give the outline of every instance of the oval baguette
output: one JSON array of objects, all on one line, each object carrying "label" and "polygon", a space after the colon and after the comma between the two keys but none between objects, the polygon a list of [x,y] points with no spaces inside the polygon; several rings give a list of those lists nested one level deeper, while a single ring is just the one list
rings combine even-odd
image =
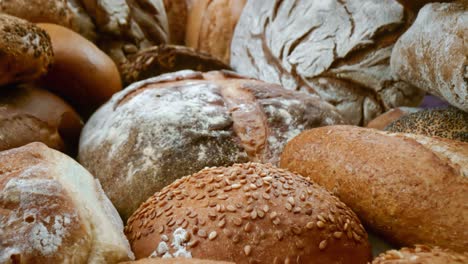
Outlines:
[{"label": "oval baguette", "polygon": [[288,143],[281,157],[281,167],[296,171],[323,186],[336,195],[356,213],[364,223],[389,240],[401,246],[420,244],[434,245],[459,251],[468,249],[468,233],[466,227],[468,223],[468,143],[409,134],[393,134],[370,129],[348,126],[329,126],[304,132]]}]

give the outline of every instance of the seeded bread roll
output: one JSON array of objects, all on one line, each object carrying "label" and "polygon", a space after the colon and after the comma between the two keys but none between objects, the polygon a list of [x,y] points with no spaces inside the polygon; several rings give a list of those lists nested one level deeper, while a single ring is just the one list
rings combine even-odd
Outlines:
[{"label": "seeded bread roll", "polygon": [[0,0],[0,12],[12,15],[29,21],[35,23],[49,23],[58,24],[71,29],[91,40],[95,40],[96,36],[95,27],[91,19],[82,7],[80,0]]},{"label": "seeded bread roll", "polygon": [[464,112],[453,107],[441,109],[429,109],[410,114],[402,117],[396,120],[387,126],[384,130],[391,132],[397,132],[418,134],[428,136],[434,136],[467,142],[468,142],[468,113]]},{"label": "seeded bread roll", "polygon": [[366,127],[371,128],[382,130],[383,130],[390,124],[401,117],[408,115],[408,114],[416,112],[422,110],[421,108],[403,107],[399,107],[390,110],[379,116],[368,123]]},{"label": "seeded bread roll", "polygon": [[183,45],[185,41],[185,36],[187,24],[188,8],[187,4],[187,0],[163,0],[167,16],[170,35],[170,44],[176,44]]},{"label": "seeded bread roll", "polygon": [[365,125],[380,114],[398,106],[417,106],[423,97],[423,92],[391,76],[389,60],[393,46],[398,38],[409,26],[412,20],[401,5],[396,0],[335,0],[283,1],[279,0],[261,1],[252,0],[247,2],[235,31],[231,47],[231,66],[239,73],[265,81],[280,84],[290,90],[299,90],[318,95],[324,100],[334,105],[349,122],[356,125]]},{"label": "seeded bread roll", "polygon": [[0,86],[12,83],[24,82],[33,80],[47,72],[53,60],[53,51],[50,39],[46,32],[33,24],[19,18],[4,14],[0,14],[0,48]]},{"label": "seeded bread roll", "polygon": [[137,261],[125,262],[120,264],[234,264],[234,262],[215,261],[203,259],[203,260],[199,259],[187,258],[171,258],[167,259],[159,258],[144,258],[146,259],[141,259]]},{"label": "seeded bread roll", "polygon": [[41,86],[45,87],[64,98],[71,104],[86,118],[115,93],[122,89],[122,85],[119,72],[114,62],[102,51],[91,42],[73,31],[58,25],[44,23],[38,25],[50,35],[55,55],[55,60],[53,65],[49,72],[40,80]]},{"label": "seeded bread roll", "polygon": [[321,187],[296,174],[272,166],[255,163],[236,164],[231,167],[219,167],[207,168],[190,176],[178,180],[152,196],[134,213],[127,223],[125,231],[137,259],[152,256],[167,258],[174,257],[186,257],[203,258],[246,263],[367,263],[371,255],[366,232],[355,215],[345,204]]},{"label": "seeded bread roll", "polygon": [[122,64],[120,67],[123,79],[125,85],[129,85],[134,82],[154,77],[166,73],[174,72],[187,69],[195,70],[204,72],[209,71],[226,69],[230,69],[229,66],[209,55],[209,54],[198,52],[193,49],[184,46],[168,45],[161,45],[143,50],[136,54],[129,57],[128,62]]},{"label": "seeded bread roll", "polygon": [[247,0],[198,0],[190,9],[188,18],[186,38],[185,37],[186,45],[201,51],[206,52],[228,64],[230,57],[230,49],[232,37],[236,26],[245,4]]},{"label": "seeded bread roll", "polygon": [[391,67],[396,76],[419,88],[444,99],[452,105],[468,113],[468,5],[468,1],[458,1],[451,3],[435,3],[426,5],[418,14],[416,21],[398,41],[393,50],[391,60]]},{"label": "seeded bread roll", "polygon": [[136,83],[116,95],[93,115],[84,128],[80,142],[79,161],[101,181],[104,189],[124,219],[128,218],[147,198],[178,178],[195,172],[207,166],[218,166],[249,161],[271,162],[276,163],[285,143],[306,128],[342,123],[342,119],[333,106],[323,102],[317,97],[283,90],[280,86],[242,77],[230,72],[213,72],[205,73],[190,71],[182,71],[164,75]]},{"label": "seeded bread roll", "polygon": [[62,99],[47,91],[31,85],[22,84],[15,87],[3,87],[0,91],[0,151],[22,146],[32,142],[42,142],[52,148],[75,155],[77,151],[79,137],[83,124],[77,113],[65,102]]},{"label": "seeded bread roll", "polygon": [[415,247],[409,248],[403,248],[399,250],[391,250],[386,252],[373,260],[372,264],[455,264],[468,263],[468,253],[461,254],[453,252],[437,247],[430,247],[422,245],[416,245]]},{"label": "seeded bread roll", "polygon": [[296,137],[287,144],[281,158],[281,166],[296,171],[323,186],[334,193],[354,211],[367,226],[395,244],[401,246],[410,246],[416,244],[434,245],[462,252],[468,248],[468,233],[466,227],[468,223],[468,207],[466,206],[468,190],[468,143],[439,138],[434,138],[411,134],[393,134],[375,130],[349,126],[332,126],[308,130]]},{"label": "seeded bread roll", "polygon": [[23,147],[6,151],[0,153],[0,263],[12,264],[19,263],[116,263],[133,259],[133,254],[123,233],[123,224],[115,209],[102,190],[100,184],[82,167],[72,159],[39,143],[33,143]]}]

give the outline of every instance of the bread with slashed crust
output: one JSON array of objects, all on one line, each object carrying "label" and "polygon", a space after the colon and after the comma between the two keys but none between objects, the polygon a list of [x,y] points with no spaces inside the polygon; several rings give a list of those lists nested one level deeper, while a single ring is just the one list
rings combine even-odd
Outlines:
[{"label": "bread with slashed crust", "polygon": [[399,250],[390,250],[380,255],[375,259],[373,260],[372,264],[460,264],[468,262],[468,254],[466,253],[461,254],[437,247],[432,247],[421,245],[416,245],[413,247],[407,248],[403,248]]}]

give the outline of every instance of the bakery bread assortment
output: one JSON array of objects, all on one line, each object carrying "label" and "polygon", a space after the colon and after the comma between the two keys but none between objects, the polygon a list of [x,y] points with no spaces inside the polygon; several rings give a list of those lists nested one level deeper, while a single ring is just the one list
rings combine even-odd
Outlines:
[{"label": "bakery bread assortment", "polygon": [[395,244],[405,246],[420,244],[434,245],[462,252],[468,248],[468,233],[466,228],[468,211],[466,204],[468,192],[468,143],[433,137],[429,137],[413,134],[394,134],[370,129],[348,126],[330,126],[309,130],[300,134],[287,144],[281,156],[281,167],[290,169],[325,187],[336,195],[354,211],[367,226]]},{"label": "bakery bread assortment", "polygon": [[13,83],[24,82],[33,80],[46,73],[50,67],[53,60],[53,52],[50,39],[46,32],[33,24],[19,18],[4,14],[0,14],[0,80],[0,86]]},{"label": "bakery bread assortment", "polygon": [[384,127],[386,131],[393,132],[397,132],[417,134],[428,136],[434,136],[467,142],[468,142],[468,113],[461,111],[454,107],[448,107],[450,108],[434,109],[428,109],[406,115],[392,122],[388,126]]},{"label": "bakery bread assortment", "polygon": [[454,106],[468,112],[468,46],[467,42],[468,22],[468,2],[463,0],[450,3],[435,3],[426,5],[420,10],[414,23],[402,37],[397,42],[391,56],[391,67],[395,75],[421,89],[443,98]]},{"label": "bakery bread assortment", "polygon": [[72,154],[77,151],[79,137],[83,124],[80,117],[68,104],[58,97],[47,91],[30,84],[22,84],[11,87],[0,89],[0,151],[18,147],[37,141],[45,144],[52,148]]},{"label": "bakery bread assortment", "polygon": [[417,245],[410,248],[403,248],[400,250],[391,250],[384,253],[379,256],[373,260],[372,264],[440,264],[459,264],[468,262],[468,253],[463,254],[452,252],[448,250],[442,249],[438,247],[432,247],[421,245]]},{"label": "bakery bread assortment", "polygon": [[239,263],[365,263],[370,260],[371,254],[366,232],[357,217],[345,204],[321,187],[296,174],[269,165],[254,163],[232,165],[231,167],[212,167],[176,181],[149,198],[128,220],[125,232],[137,259],[151,256],[167,258],[180,257],[206,258],[216,260],[233,261]]},{"label": "bakery bread assortment", "polygon": [[200,51],[209,53],[215,57],[229,64],[230,56],[230,49],[232,37],[238,21],[244,6],[247,0],[197,0],[193,6],[189,9],[186,37],[185,42],[187,46],[194,48]]},{"label": "bakery bread assortment", "polygon": [[224,69],[229,70],[230,66],[213,57],[206,53],[198,52],[191,48],[185,46],[173,45],[160,45],[143,50],[136,54],[128,57],[128,61],[120,65],[122,78],[125,85],[129,85],[135,82],[143,80],[160,75],[165,73],[169,73],[188,69],[200,71],[204,72]]},{"label": "bakery bread assortment", "polygon": [[64,27],[58,25],[45,23],[37,25],[48,33],[51,39],[54,52],[54,63],[48,73],[40,81],[41,85],[45,87],[64,98],[74,106],[83,116],[87,117],[102,104],[106,102],[112,95],[122,89],[122,85],[117,67],[111,58],[89,41],[80,35]]},{"label": "bakery bread assortment", "polygon": [[343,264],[468,263],[468,2],[464,0],[269,0],[0,0],[0,264],[73,263],[272,264],[286,263]]},{"label": "bakery bread assortment", "polygon": [[242,74],[269,82],[281,84],[287,89],[304,91],[318,95],[328,102],[336,106],[346,119],[354,125],[365,125],[380,114],[399,106],[417,106],[423,95],[420,90],[398,79],[392,77],[389,61],[393,46],[397,39],[409,26],[412,20],[401,5],[395,0],[378,1],[374,0],[328,0],[290,1],[273,0],[269,1],[248,1],[240,18],[233,37],[231,48],[231,63],[233,68]]},{"label": "bakery bread assortment", "polygon": [[115,263],[133,259],[134,255],[130,250],[128,242],[123,233],[123,224],[115,209],[102,190],[99,183],[82,167],[72,159],[39,143],[34,143],[22,147],[6,151],[0,153],[0,263]]},{"label": "bakery bread assortment", "polygon": [[286,142],[304,130],[313,127],[343,123],[342,119],[333,106],[321,101],[318,97],[284,90],[280,86],[242,77],[227,71],[205,73],[190,71],[180,71],[135,83],[115,96],[92,116],[85,126],[81,136],[78,160],[95,176],[101,181],[104,189],[124,219],[128,218],[136,208],[151,195],[180,177],[193,173],[207,166],[220,166],[249,161],[255,161],[277,163],[282,149]]}]

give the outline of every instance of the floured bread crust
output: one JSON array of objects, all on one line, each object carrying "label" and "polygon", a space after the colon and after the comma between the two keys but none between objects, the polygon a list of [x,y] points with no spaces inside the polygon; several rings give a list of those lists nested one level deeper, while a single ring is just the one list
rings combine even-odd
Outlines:
[{"label": "floured bread crust", "polygon": [[305,129],[320,126],[343,123],[342,119],[334,107],[322,101],[315,96],[284,90],[280,86],[242,77],[230,72],[213,72],[205,73],[190,71],[180,71],[135,83],[116,95],[92,116],[84,128],[80,142],[79,161],[101,181],[106,192],[124,218],[128,218],[138,206],[152,194],[181,177],[197,171],[207,166],[217,166],[249,161],[256,161],[276,163],[285,143]]},{"label": "floured bread crust", "polygon": [[356,125],[364,125],[383,112],[402,105],[415,106],[422,100],[423,92],[391,76],[389,61],[393,45],[397,39],[410,25],[411,19],[400,4],[393,0],[320,0],[300,1],[296,0],[286,1],[275,0],[273,1],[248,1],[245,7],[235,31],[231,47],[231,64],[235,70],[242,74],[270,82],[281,84],[287,89],[304,91],[318,95],[323,99],[336,106],[346,119]]},{"label": "floured bread crust", "polygon": [[0,262],[5,263],[114,263],[133,259],[133,254],[130,250],[128,242],[124,236],[122,222],[114,208],[102,190],[99,183],[87,171],[74,161],[63,154],[50,149],[40,143],[33,143],[23,147],[6,151],[0,153]]}]

